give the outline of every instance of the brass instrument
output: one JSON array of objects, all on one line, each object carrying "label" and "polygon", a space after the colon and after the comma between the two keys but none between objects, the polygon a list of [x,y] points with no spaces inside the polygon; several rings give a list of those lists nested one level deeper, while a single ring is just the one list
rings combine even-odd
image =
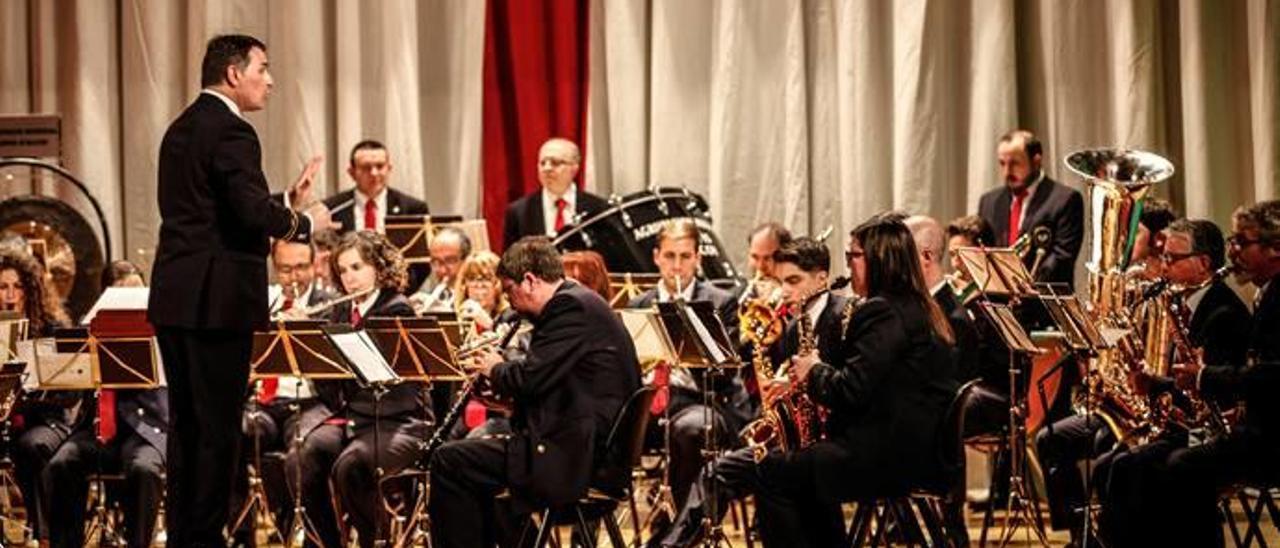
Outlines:
[{"label": "brass instrument", "polygon": [[1064,161],[1068,168],[1088,181],[1088,198],[1092,205],[1091,227],[1093,236],[1088,264],[1091,314],[1100,319],[1104,328],[1129,332],[1117,342],[1116,348],[1104,350],[1089,362],[1090,371],[1084,397],[1097,405],[1100,412],[1122,442],[1141,435],[1150,429],[1151,412],[1145,397],[1135,393],[1128,381],[1129,375],[1146,360],[1150,341],[1142,340],[1143,318],[1134,313],[1146,288],[1126,273],[1137,230],[1142,200],[1154,186],[1172,176],[1175,168],[1167,159],[1148,152],[1117,149],[1090,149],[1069,154]]},{"label": "brass instrument", "polygon": [[272,321],[277,321],[291,317],[300,318],[308,318],[317,314],[327,311],[340,304],[356,300],[366,296],[379,289],[374,286],[353,293],[347,294],[315,305],[299,308],[294,308],[286,314],[283,312],[277,314]]},{"label": "brass instrument", "polygon": [[783,330],[782,305],[782,293],[780,284],[771,278],[764,278],[758,274],[749,282],[749,286],[740,298],[738,308],[739,330],[743,341],[752,344],[758,350],[771,345],[781,334]]},{"label": "brass instrument", "polygon": [[[947,284],[960,304],[965,305],[980,295],[977,281],[968,278],[957,271],[945,276]],[[1033,232],[1029,231],[1021,234],[1010,247],[1020,258],[1024,259],[1031,250],[1033,241]]]},{"label": "brass instrument", "polygon": [[[786,452],[807,447],[825,438],[826,410],[811,400],[805,392],[803,385],[793,384],[768,395],[762,406],[761,417],[748,424],[740,434],[747,446],[751,448],[753,457],[759,463],[771,450],[776,449]],[[846,285],[849,278],[840,278],[836,282],[800,299],[801,304],[797,310],[798,347],[796,355],[803,355],[817,350],[819,341],[807,312],[808,307],[821,296]],[[756,362],[756,374],[762,390],[770,379],[784,378],[791,364],[791,358],[771,376],[767,358]],[[846,318],[850,316],[854,303],[861,301],[856,295],[850,299],[851,306],[845,310]]]}]

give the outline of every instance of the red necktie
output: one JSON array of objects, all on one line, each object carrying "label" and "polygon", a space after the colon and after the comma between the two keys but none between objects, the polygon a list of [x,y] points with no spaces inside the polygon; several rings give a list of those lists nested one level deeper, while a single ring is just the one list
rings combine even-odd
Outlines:
[{"label": "red necktie", "polygon": [[105,445],[113,439],[116,433],[116,406],[115,408],[116,396],[115,391],[110,389],[102,389],[99,394],[98,403],[98,412],[99,420],[97,436],[99,442]]},{"label": "red necktie", "polygon": [[664,362],[660,362],[655,368],[654,374],[653,383],[657,390],[652,401],[650,410],[652,415],[659,415],[663,413],[668,404],[669,396],[670,365]]},{"label": "red necktie", "polygon": [[365,205],[364,218],[364,230],[377,232],[377,202],[369,198]]},{"label": "red necktie", "polygon": [[358,305],[353,304],[351,310],[351,326],[359,326],[361,322],[362,318]]},{"label": "red necktie", "polygon": [[1023,203],[1027,193],[1026,189],[1014,192],[1013,200],[1009,214],[1009,219],[1008,246],[1014,245],[1019,236],[1023,207]]},{"label": "red necktie", "polygon": [[557,209],[554,226],[557,233],[566,225],[565,214],[565,209],[567,205],[567,201],[562,198],[559,198],[554,202]]}]

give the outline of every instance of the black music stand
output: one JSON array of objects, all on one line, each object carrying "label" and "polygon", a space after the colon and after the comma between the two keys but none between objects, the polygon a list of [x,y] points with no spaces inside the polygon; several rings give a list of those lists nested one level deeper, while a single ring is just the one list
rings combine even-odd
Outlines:
[{"label": "black music stand", "polygon": [[613,295],[609,302],[612,308],[619,309],[625,309],[633,299],[656,286],[661,281],[661,274],[655,273],[621,272],[623,273],[609,273],[609,283]]},{"label": "black music stand", "polygon": [[[306,379],[334,380],[352,378],[353,374],[347,369],[321,328],[326,322],[319,320],[279,320],[266,330],[253,333],[250,379],[278,378],[284,376],[295,377],[300,385]],[[320,544],[301,499],[300,489],[293,489],[293,517],[287,531],[281,534],[284,546],[292,546],[295,538],[304,535],[316,544]],[[289,441],[289,451],[300,451],[303,433],[297,428]],[[252,494],[235,522],[236,528],[244,518],[257,495]],[[301,404],[296,401],[289,406],[296,424],[301,415]],[[295,485],[302,485],[300,459],[295,466]],[[265,509],[265,491],[257,505]],[[270,523],[274,523],[268,510],[267,515]]]},{"label": "black music stand", "polygon": [[367,319],[363,326],[379,347],[385,349],[387,359],[392,369],[401,379],[421,381],[429,385],[435,381],[460,381],[466,379],[466,373],[457,363],[457,347],[453,344],[445,330],[434,318],[376,317]]},{"label": "black music stand", "polygon": [[[1021,395],[1019,377],[1024,373],[1018,357],[1041,352],[1018,321],[1012,310],[1021,300],[1038,296],[1030,275],[1017,252],[1010,248],[965,247],[956,249],[962,268],[978,289],[981,301],[978,305],[1009,349],[1009,422],[1008,435],[1010,472],[1005,524],[999,547],[1007,546],[1021,524],[1030,526],[1042,546],[1050,546],[1040,511],[1026,468],[1027,435],[1026,430],[1026,401]],[[994,295],[1009,297],[1009,304],[996,303],[990,299]]]},{"label": "black music stand", "polygon": [[709,474],[700,475],[699,481],[705,482],[704,491],[708,493],[706,514],[700,526],[704,533],[704,546],[731,546],[720,524],[718,507],[718,489],[715,478],[715,468],[720,451],[713,413],[719,408],[714,392],[716,381],[726,370],[740,369],[742,365],[725,329],[710,302],[706,301],[687,302],[679,299],[673,302],[658,303],[659,315],[676,354],[684,367],[705,368],[701,389],[703,400],[705,430],[703,456],[712,469]]},{"label": "black music stand", "polygon": [[389,242],[401,251],[407,264],[421,264],[430,262],[429,245],[435,230],[435,225],[445,222],[454,222],[461,221],[461,217],[455,216],[436,216],[417,214],[406,214],[402,215],[387,215],[384,220],[385,224],[385,234]]}]

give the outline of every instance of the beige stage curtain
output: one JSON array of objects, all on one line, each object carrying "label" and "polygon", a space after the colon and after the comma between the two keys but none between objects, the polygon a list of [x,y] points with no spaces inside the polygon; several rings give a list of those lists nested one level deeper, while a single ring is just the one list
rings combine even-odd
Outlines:
[{"label": "beige stage curtain", "polygon": [[[1180,174],[1160,191],[1188,214],[1225,222],[1236,204],[1280,196],[1280,0],[591,0],[591,69],[587,185],[602,194],[625,194],[653,185],[686,185],[709,198],[722,241],[741,258],[747,230],[761,220],[781,220],[804,234],[832,224],[839,235],[879,209],[899,208],[947,219],[974,210],[979,194],[997,184],[993,149],[998,136],[1010,127],[1028,127],[1043,136],[1051,176],[1078,187],[1082,182],[1062,168],[1061,157],[1084,146],[1129,146],[1170,157]],[[207,37],[221,32],[250,32],[268,42],[277,87],[267,111],[250,115],[265,145],[267,174],[274,188],[282,190],[313,151],[328,155],[322,185],[330,193],[350,186],[344,171],[348,147],[364,136],[387,141],[395,164],[393,185],[427,198],[434,212],[479,212],[484,0],[188,0],[8,0],[0,2],[0,113],[59,112],[63,115],[67,167],[88,181],[110,217],[119,253],[147,263],[156,235],[155,164],[162,131],[198,91],[198,65]]]},{"label": "beige stage curtain", "polygon": [[117,254],[149,264],[160,223],[155,199],[157,151],[167,125],[199,92],[199,65],[207,38],[219,33],[242,32],[261,37],[268,45],[275,86],[267,110],[246,116],[260,133],[267,175],[274,190],[285,189],[311,154],[326,154],[321,196],[351,187],[345,171],[349,148],[364,137],[387,142],[394,166],[392,185],[413,195],[424,196],[435,213],[478,213],[484,2],[471,1],[241,0],[3,0],[0,11],[0,113],[57,112],[64,116],[64,165],[89,185],[109,216]]},{"label": "beige stage curtain", "polygon": [[590,182],[603,192],[629,193],[651,185],[686,185],[708,196],[723,240],[735,257],[743,257],[746,231],[760,220],[782,220],[803,234],[832,224],[841,235],[874,212],[894,207],[946,220],[975,210],[980,193],[997,185],[994,145],[1004,130],[1026,126],[1045,141],[1048,174],[1079,189],[1083,182],[1062,166],[1064,155],[1085,147],[1118,146],[1146,149],[1171,158],[1180,174],[1159,191],[1187,214],[1226,223],[1236,204],[1280,196],[1280,137],[1276,103],[1280,96],[1280,0],[1080,0],[1076,1],[946,0],[850,1],[830,0],[594,1],[589,158]]}]

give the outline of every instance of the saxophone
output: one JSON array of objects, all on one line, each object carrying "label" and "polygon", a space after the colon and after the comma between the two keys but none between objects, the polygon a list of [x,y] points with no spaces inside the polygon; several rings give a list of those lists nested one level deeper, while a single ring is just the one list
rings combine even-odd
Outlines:
[{"label": "saxophone", "polygon": [[[1172,397],[1168,394],[1162,394],[1155,404],[1156,418],[1165,423],[1172,423],[1187,429],[1203,428],[1210,439],[1225,436],[1229,431],[1229,425],[1224,415],[1215,402],[1205,398],[1194,388],[1181,390],[1189,405],[1190,415],[1189,417],[1173,404]],[[1169,331],[1172,344],[1176,354],[1183,359],[1188,359],[1203,367],[1203,353],[1190,342],[1190,310],[1185,303],[1185,297],[1202,288],[1217,282],[1233,272],[1233,266],[1224,266],[1212,274],[1206,281],[1193,286],[1176,289],[1176,294],[1169,299]]]},{"label": "saxophone", "polygon": [[[751,450],[754,459],[759,463],[772,449],[787,452],[808,447],[826,437],[825,426],[827,411],[809,398],[802,385],[794,384],[770,394],[762,403],[761,416],[742,429],[741,436],[745,443]],[[796,324],[798,339],[797,356],[816,351],[820,342],[806,311],[813,302],[823,295],[848,283],[846,278],[841,278],[831,285],[823,287],[801,299],[797,312]],[[775,374],[770,375],[768,360],[764,359],[762,368],[757,364],[757,374],[763,388],[770,379],[783,378],[791,364],[790,358]],[[845,309],[842,323],[846,326],[854,308],[854,299],[851,299]]]}]

